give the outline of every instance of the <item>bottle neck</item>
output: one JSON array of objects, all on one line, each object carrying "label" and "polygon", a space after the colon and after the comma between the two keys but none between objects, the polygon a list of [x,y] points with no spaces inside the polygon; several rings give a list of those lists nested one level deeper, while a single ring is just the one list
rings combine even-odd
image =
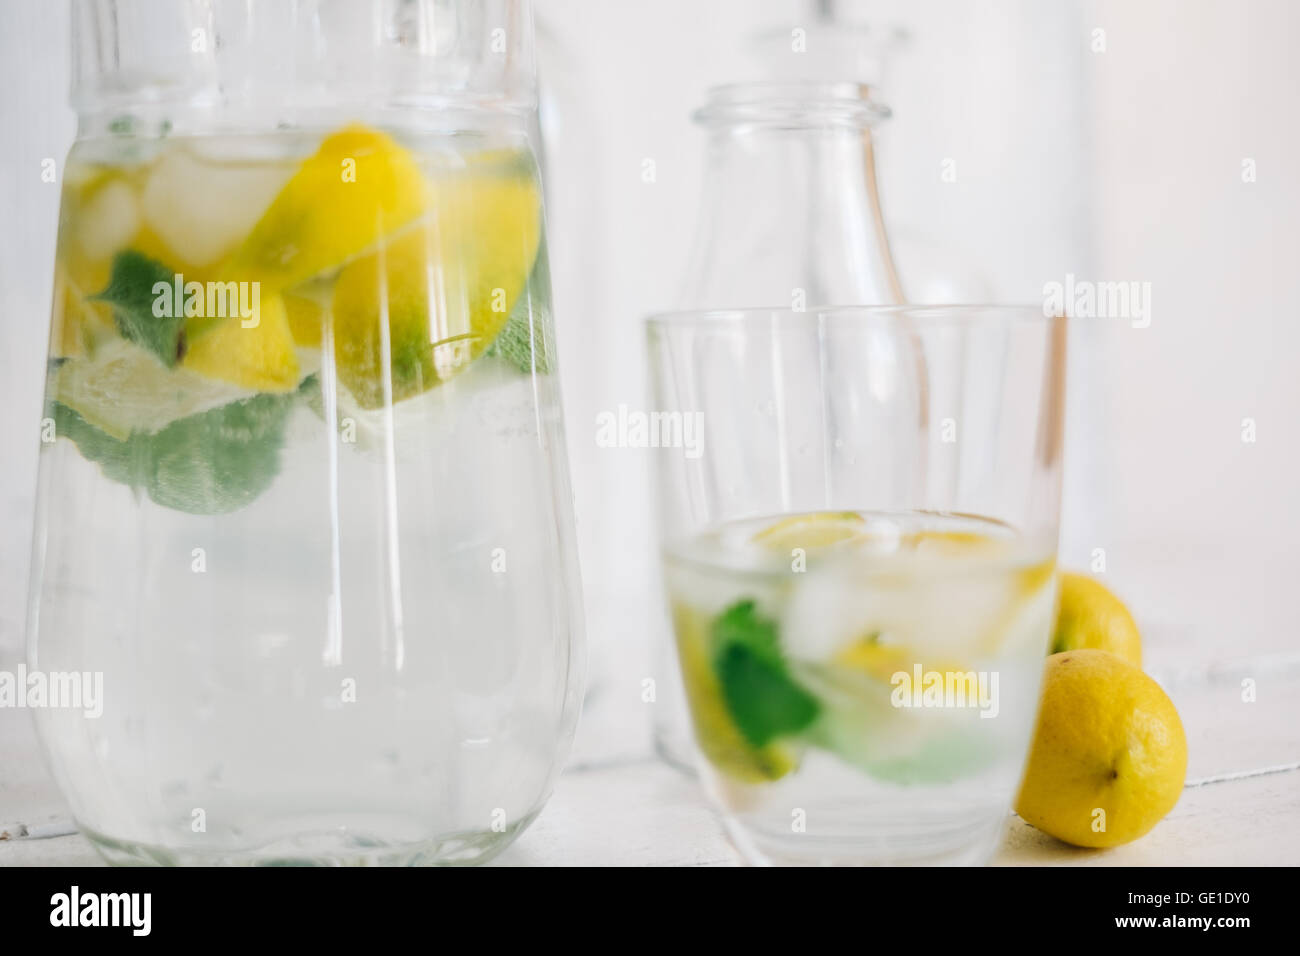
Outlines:
[{"label": "bottle neck", "polygon": [[850,304],[897,304],[903,300],[883,224],[877,187],[871,127],[865,122],[810,122],[804,113],[783,120],[733,116],[708,122],[706,107],[704,122],[709,128],[705,181],[695,242],[681,294],[683,308],[774,306],[797,309]]}]

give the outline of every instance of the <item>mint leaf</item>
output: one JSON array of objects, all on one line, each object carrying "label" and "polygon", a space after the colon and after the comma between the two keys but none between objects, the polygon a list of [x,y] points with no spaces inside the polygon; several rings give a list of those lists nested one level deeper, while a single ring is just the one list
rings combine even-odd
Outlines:
[{"label": "mint leaf", "polygon": [[550,292],[549,269],[544,243],[537,255],[527,285],[517,300],[505,325],[485,354],[501,356],[518,370],[526,374],[547,374],[551,371],[554,347],[550,307]]},{"label": "mint leaf", "polygon": [[105,477],[142,491],[158,504],[191,514],[208,515],[230,512],[247,505],[268,488],[279,470],[279,455],[287,419],[298,393],[279,395],[262,394],[172,422],[154,435],[135,431],[124,442],[113,439],[84,420],[75,410],[56,402],[52,411],[57,434],[73,440],[83,457],[98,464]]},{"label": "mint leaf", "polygon": [[51,416],[55,422],[55,432],[58,437],[66,437],[75,443],[83,457],[100,465],[102,473],[112,480],[126,484],[132,484],[131,443],[115,439],[87,422],[73,408],[54,401]]},{"label": "mint leaf", "polygon": [[801,732],[816,720],[821,710],[818,700],[792,680],[780,650],[777,623],[758,615],[754,601],[746,600],[731,606],[714,621],[711,629],[714,651],[714,665],[728,710],[739,731],[753,747],[761,748],[777,738]]},{"label": "mint leaf", "polygon": [[279,470],[279,451],[291,402],[286,396],[264,394],[176,421],[149,438],[151,452],[147,491],[156,503],[192,514],[216,514],[236,510],[251,502],[269,487]]},{"label": "mint leaf", "polygon": [[162,264],[133,250],[124,250],[114,255],[108,287],[89,299],[111,305],[116,326],[123,337],[153,353],[167,367],[173,367],[181,357],[184,320],[183,303],[172,302],[172,316],[159,317],[154,314],[154,303],[158,298],[153,289],[159,281],[171,287],[174,281],[174,273]]}]

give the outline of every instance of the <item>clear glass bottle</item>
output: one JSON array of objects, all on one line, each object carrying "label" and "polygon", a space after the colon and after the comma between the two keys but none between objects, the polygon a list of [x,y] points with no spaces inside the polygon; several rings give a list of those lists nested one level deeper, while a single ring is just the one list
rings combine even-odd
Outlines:
[{"label": "clear glass bottle", "polygon": [[31,669],[97,683],[82,707],[45,706],[36,717],[52,770],[82,830],[111,863],[475,863],[505,847],[540,812],[570,745],[581,693],[581,614],[550,308],[542,196],[534,153],[535,108],[530,7],[519,0],[321,0],[252,5],[243,0],[87,0],[74,6],[74,91],[80,130],[64,171],[28,631]]},{"label": "clear glass bottle", "polygon": [[678,300],[682,308],[721,308],[763,305],[798,309],[839,304],[896,304],[904,301],[880,215],[871,129],[890,114],[862,85],[810,81],[744,83],[714,88],[693,119],[707,131],[707,166],[696,236]]},{"label": "clear glass bottle", "polygon": [[[732,84],[713,89],[694,117],[707,133],[707,163],[696,235],[678,300],[680,309],[729,310],[758,307],[804,312],[832,306],[900,304],[903,297],[883,223],[876,180],[872,129],[890,114],[863,84],[797,80]],[[871,483],[860,489],[862,506],[899,510],[918,500],[929,424],[924,367],[919,350],[906,331],[880,328],[853,340],[857,354],[843,356],[866,370],[857,421],[865,439],[891,442],[890,467],[873,471]],[[670,764],[691,767],[689,732],[674,653],[664,624],[655,639],[660,691],[653,715],[655,748]],[[782,422],[788,434],[825,434],[824,416],[834,414],[815,403],[792,402],[784,413],[808,419]],[[900,436],[894,424],[898,407],[910,407],[918,427]],[[818,450],[810,445],[789,450],[813,466]],[[754,358],[756,376],[768,358],[757,354]]]}]

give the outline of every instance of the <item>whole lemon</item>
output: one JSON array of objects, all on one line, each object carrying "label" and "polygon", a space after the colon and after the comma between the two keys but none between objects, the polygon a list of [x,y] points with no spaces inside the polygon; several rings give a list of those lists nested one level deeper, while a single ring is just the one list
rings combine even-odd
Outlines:
[{"label": "whole lemon", "polygon": [[1142,658],[1141,639],[1136,623],[1126,607],[1114,594],[1096,580],[1081,574],[1065,572],[1060,577],[1059,609],[1050,653],[1086,648],[1107,650],[1140,667]]},{"label": "whole lemon", "polygon": [[1016,807],[1017,813],[1030,824],[1065,842],[1084,847],[1109,847],[1127,843],[1145,834],[1176,805],[1186,774],[1187,750],[1183,728],[1175,707],[1159,685],[1135,666],[1108,652],[1083,648],[1052,655],[1047,660],[1037,728]]}]

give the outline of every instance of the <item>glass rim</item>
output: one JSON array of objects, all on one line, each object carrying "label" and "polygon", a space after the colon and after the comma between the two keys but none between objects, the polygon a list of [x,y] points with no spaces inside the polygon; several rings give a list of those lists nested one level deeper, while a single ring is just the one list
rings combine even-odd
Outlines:
[{"label": "glass rim", "polygon": [[794,323],[820,322],[825,320],[902,319],[924,326],[969,325],[980,327],[1028,324],[1052,325],[1055,320],[1065,321],[1068,316],[1045,313],[1041,304],[988,304],[918,305],[899,304],[864,306],[831,306],[797,310],[786,307],[748,307],[687,310],[669,310],[649,314],[644,319],[647,330],[666,330],[684,328],[735,328],[769,322],[774,319]]},{"label": "glass rim", "polygon": [[862,83],[808,79],[740,81],[714,85],[707,89],[704,103],[691,114],[693,120],[702,126],[759,125],[815,126],[820,125],[869,126],[891,117],[891,110],[875,98],[875,87]]}]

